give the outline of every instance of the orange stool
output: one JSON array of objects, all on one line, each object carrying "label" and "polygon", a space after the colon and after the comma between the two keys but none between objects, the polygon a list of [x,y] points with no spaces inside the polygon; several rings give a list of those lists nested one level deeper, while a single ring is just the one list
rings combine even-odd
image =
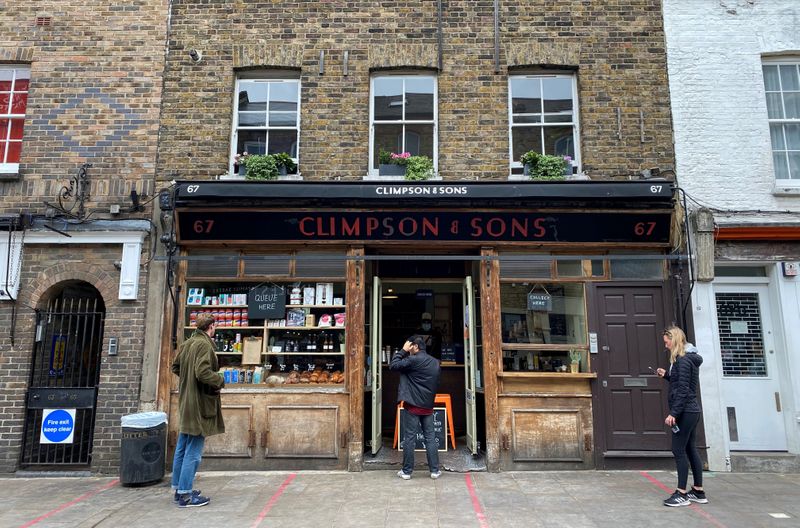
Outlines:
[{"label": "orange stool", "polygon": [[[453,449],[456,449],[456,444],[453,426],[452,409],[452,404],[450,394],[436,394],[435,396],[434,405],[445,406],[448,419],[448,425],[449,435]],[[398,444],[400,411],[403,407],[403,401],[397,404],[396,420],[392,450],[396,448]]]}]

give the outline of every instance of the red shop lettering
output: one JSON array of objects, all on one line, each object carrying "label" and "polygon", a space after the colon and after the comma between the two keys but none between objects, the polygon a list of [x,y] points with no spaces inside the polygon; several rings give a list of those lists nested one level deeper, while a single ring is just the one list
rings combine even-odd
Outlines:
[{"label": "red shop lettering", "polygon": [[392,237],[398,234],[403,237],[408,238],[419,236],[434,238],[438,238],[440,230],[439,218],[429,218],[425,217],[418,219],[411,217],[386,217],[381,219],[372,216],[349,219],[342,217],[328,217],[309,216],[299,219],[299,232],[306,237],[362,237],[370,238],[374,236]]},{"label": "red shop lettering", "polygon": [[501,238],[505,237],[526,239],[531,238],[543,238],[546,234],[546,230],[544,225],[545,219],[540,217],[535,219],[525,218],[520,219],[516,218],[512,218],[508,220],[498,217],[492,217],[488,218],[473,218],[470,223],[471,230],[470,235],[474,238],[482,238],[486,237],[495,238]]}]

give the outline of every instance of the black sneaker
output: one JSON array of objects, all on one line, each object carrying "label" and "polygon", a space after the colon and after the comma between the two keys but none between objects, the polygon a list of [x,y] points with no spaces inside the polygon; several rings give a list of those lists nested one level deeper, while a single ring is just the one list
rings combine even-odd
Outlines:
[{"label": "black sneaker", "polygon": [[178,506],[182,508],[197,507],[205,506],[210,502],[210,498],[199,495],[191,494],[185,494],[179,499]]},{"label": "black sneaker", "polygon": [[669,498],[663,501],[663,505],[670,507],[675,507],[688,506],[691,504],[686,494],[681,493],[676,490]]},{"label": "black sneaker", "polygon": [[706,495],[703,491],[692,488],[687,492],[686,497],[692,502],[703,504],[707,504],[708,502]]},{"label": "black sneaker", "polygon": [[[174,497],[173,499],[174,503],[178,503],[181,497],[181,493],[180,495],[176,490],[174,493]],[[201,491],[199,490],[194,490],[190,493],[193,495],[200,495]]]}]

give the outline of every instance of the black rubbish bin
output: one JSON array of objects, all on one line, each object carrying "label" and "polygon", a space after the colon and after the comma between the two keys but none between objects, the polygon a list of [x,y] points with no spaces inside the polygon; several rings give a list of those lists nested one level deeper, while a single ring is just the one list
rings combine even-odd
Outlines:
[{"label": "black rubbish bin", "polygon": [[135,485],[159,482],[164,476],[167,430],[167,418],[164,412],[145,412],[122,417],[122,430],[120,468],[120,483],[124,485]]}]

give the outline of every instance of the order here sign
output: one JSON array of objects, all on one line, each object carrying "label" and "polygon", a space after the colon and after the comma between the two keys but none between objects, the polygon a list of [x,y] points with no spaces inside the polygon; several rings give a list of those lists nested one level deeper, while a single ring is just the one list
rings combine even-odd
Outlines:
[{"label": "order here sign", "polygon": [[40,444],[69,444],[73,443],[76,409],[44,409],[40,437]]}]

